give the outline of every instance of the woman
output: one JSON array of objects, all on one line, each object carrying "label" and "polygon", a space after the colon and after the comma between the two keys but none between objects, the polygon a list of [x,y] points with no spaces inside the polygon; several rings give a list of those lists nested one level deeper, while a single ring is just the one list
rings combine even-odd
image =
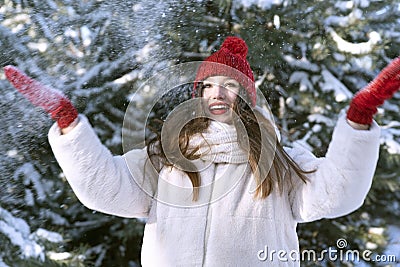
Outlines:
[{"label": "woman", "polygon": [[[341,116],[336,125],[328,151],[324,158],[317,158],[309,152],[299,147],[283,149],[277,138],[273,125],[256,106],[256,98],[253,73],[246,59],[247,47],[242,38],[228,37],[220,49],[205,60],[198,69],[193,93],[194,111],[201,114],[180,124],[178,119],[164,122],[168,133],[179,132],[175,137],[158,132],[153,139],[149,140],[145,149],[134,149],[121,156],[113,156],[100,142],[85,116],[77,113],[71,102],[57,91],[47,88],[10,66],[5,68],[6,76],[16,88],[34,104],[43,108],[58,122],[50,128],[49,140],[55,155],[77,197],[89,208],[109,214],[125,217],[146,218],[142,252],[142,266],[299,266],[299,246],[296,231],[297,223],[342,216],[356,210],[363,202],[370,188],[378,157],[380,128],[372,119],[376,109],[399,88],[400,59],[396,59],[370,84],[353,98],[346,116]],[[273,252],[284,251],[279,255]]]}]

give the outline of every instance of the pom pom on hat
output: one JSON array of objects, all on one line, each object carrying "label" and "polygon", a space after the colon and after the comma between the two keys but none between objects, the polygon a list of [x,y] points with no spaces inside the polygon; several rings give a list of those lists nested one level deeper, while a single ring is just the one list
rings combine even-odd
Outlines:
[{"label": "pom pom on hat", "polygon": [[225,39],[219,50],[205,59],[199,67],[197,72],[193,94],[195,97],[198,82],[200,82],[211,76],[227,76],[233,78],[239,82],[245,89],[253,107],[256,105],[256,93],[253,73],[249,64],[246,59],[248,51],[248,47],[243,39],[231,36]]},{"label": "pom pom on hat", "polygon": [[223,43],[221,47],[221,49],[226,49],[231,53],[240,57],[246,60],[248,49],[247,45],[244,40],[241,39],[236,37],[227,37]]}]

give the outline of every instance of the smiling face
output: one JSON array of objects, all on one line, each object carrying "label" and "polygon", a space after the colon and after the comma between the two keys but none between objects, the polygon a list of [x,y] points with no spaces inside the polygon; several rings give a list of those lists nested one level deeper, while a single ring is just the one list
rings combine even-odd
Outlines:
[{"label": "smiling face", "polygon": [[240,84],[236,80],[226,76],[213,76],[208,78],[203,81],[203,85],[202,96],[204,100],[204,109],[206,113],[210,118],[220,122],[231,123],[233,110],[240,88]]}]

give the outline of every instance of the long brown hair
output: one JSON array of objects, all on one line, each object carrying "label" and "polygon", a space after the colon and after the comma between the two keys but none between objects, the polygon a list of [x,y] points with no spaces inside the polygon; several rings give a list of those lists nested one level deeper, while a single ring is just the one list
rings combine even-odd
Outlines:
[{"label": "long brown hair", "polygon": [[[294,179],[301,179],[305,184],[308,180],[306,174],[310,173],[314,171],[306,171],[300,168],[296,162],[287,154],[276,135],[275,128],[272,122],[258,111],[250,106],[245,92],[242,88],[234,106],[233,110],[237,115],[233,122],[236,127],[239,146],[248,152],[249,164],[257,185],[254,193],[254,197],[263,199],[270,195],[273,190],[278,190],[282,194],[285,183],[290,182]],[[160,125],[157,130],[151,129],[154,134],[153,138],[148,138],[146,142],[148,155],[154,166],[159,166],[159,172],[163,166],[179,167],[179,159],[171,163],[171,157],[167,157],[165,152],[176,150],[172,154],[179,154],[189,161],[198,159],[202,156],[196,153],[197,149],[189,148],[190,140],[194,135],[205,132],[210,124],[211,120],[205,117],[196,117],[184,125],[178,136],[178,140],[161,139],[161,130],[163,121],[159,119]],[[193,185],[193,201],[197,201],[201,182],[199,172],[184,170]],[[201,97],[203,89],[201,82],[198,86],[197,95]],[[196,112],[201,112],[202,107],[199,104],[196,108]],[[245,127],[238,127],[240,123]],[[244,135],[248,138],[239,138]],[[177,149],[176,142],[179,144]]]}]

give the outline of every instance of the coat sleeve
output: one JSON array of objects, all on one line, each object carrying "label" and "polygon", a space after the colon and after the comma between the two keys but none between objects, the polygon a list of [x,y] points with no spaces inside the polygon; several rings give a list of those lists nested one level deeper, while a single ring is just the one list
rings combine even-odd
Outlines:
[{"label": "coat sleeve", "polygon": [[309,181],[305,184],[297,178],[292,184],[292,188],[289,192],[289,199],[293,215],[296,221],[301,222],[307,222],[317,220],[323,218],[331,218],[343,216],[359,208],[363,203],[368,193],[371,186],[379,155],[379,146],[380,128],[374,121],[369,130],[356,130],[349,126],[346,120],[345,116],[341,116],[338,121],[333,133],[332,139],[325,157],[317,158],[311,153],[303,148],[295,147],[287,150],[288,153],[299,166],[304,170],[316,170],[314,173],[308,174]]},{"label": "coat sleeve", "polygon": [[85,116],[79,115],[80,120],[78,124],[72,131],[65,135],[61,135],[60,130],[56,124],[52,126],[49,132],[49,141],[56,159],[63,171],[67,180],[78,198],[84,205],[91,209],[113,215],[124,217],[128,217],[147,218],[150,207],[152,198],[155,191],[156,172],[148,159],[146,149],[133,150],[122,156],[113,156],[107,148],[102,144]]}]

